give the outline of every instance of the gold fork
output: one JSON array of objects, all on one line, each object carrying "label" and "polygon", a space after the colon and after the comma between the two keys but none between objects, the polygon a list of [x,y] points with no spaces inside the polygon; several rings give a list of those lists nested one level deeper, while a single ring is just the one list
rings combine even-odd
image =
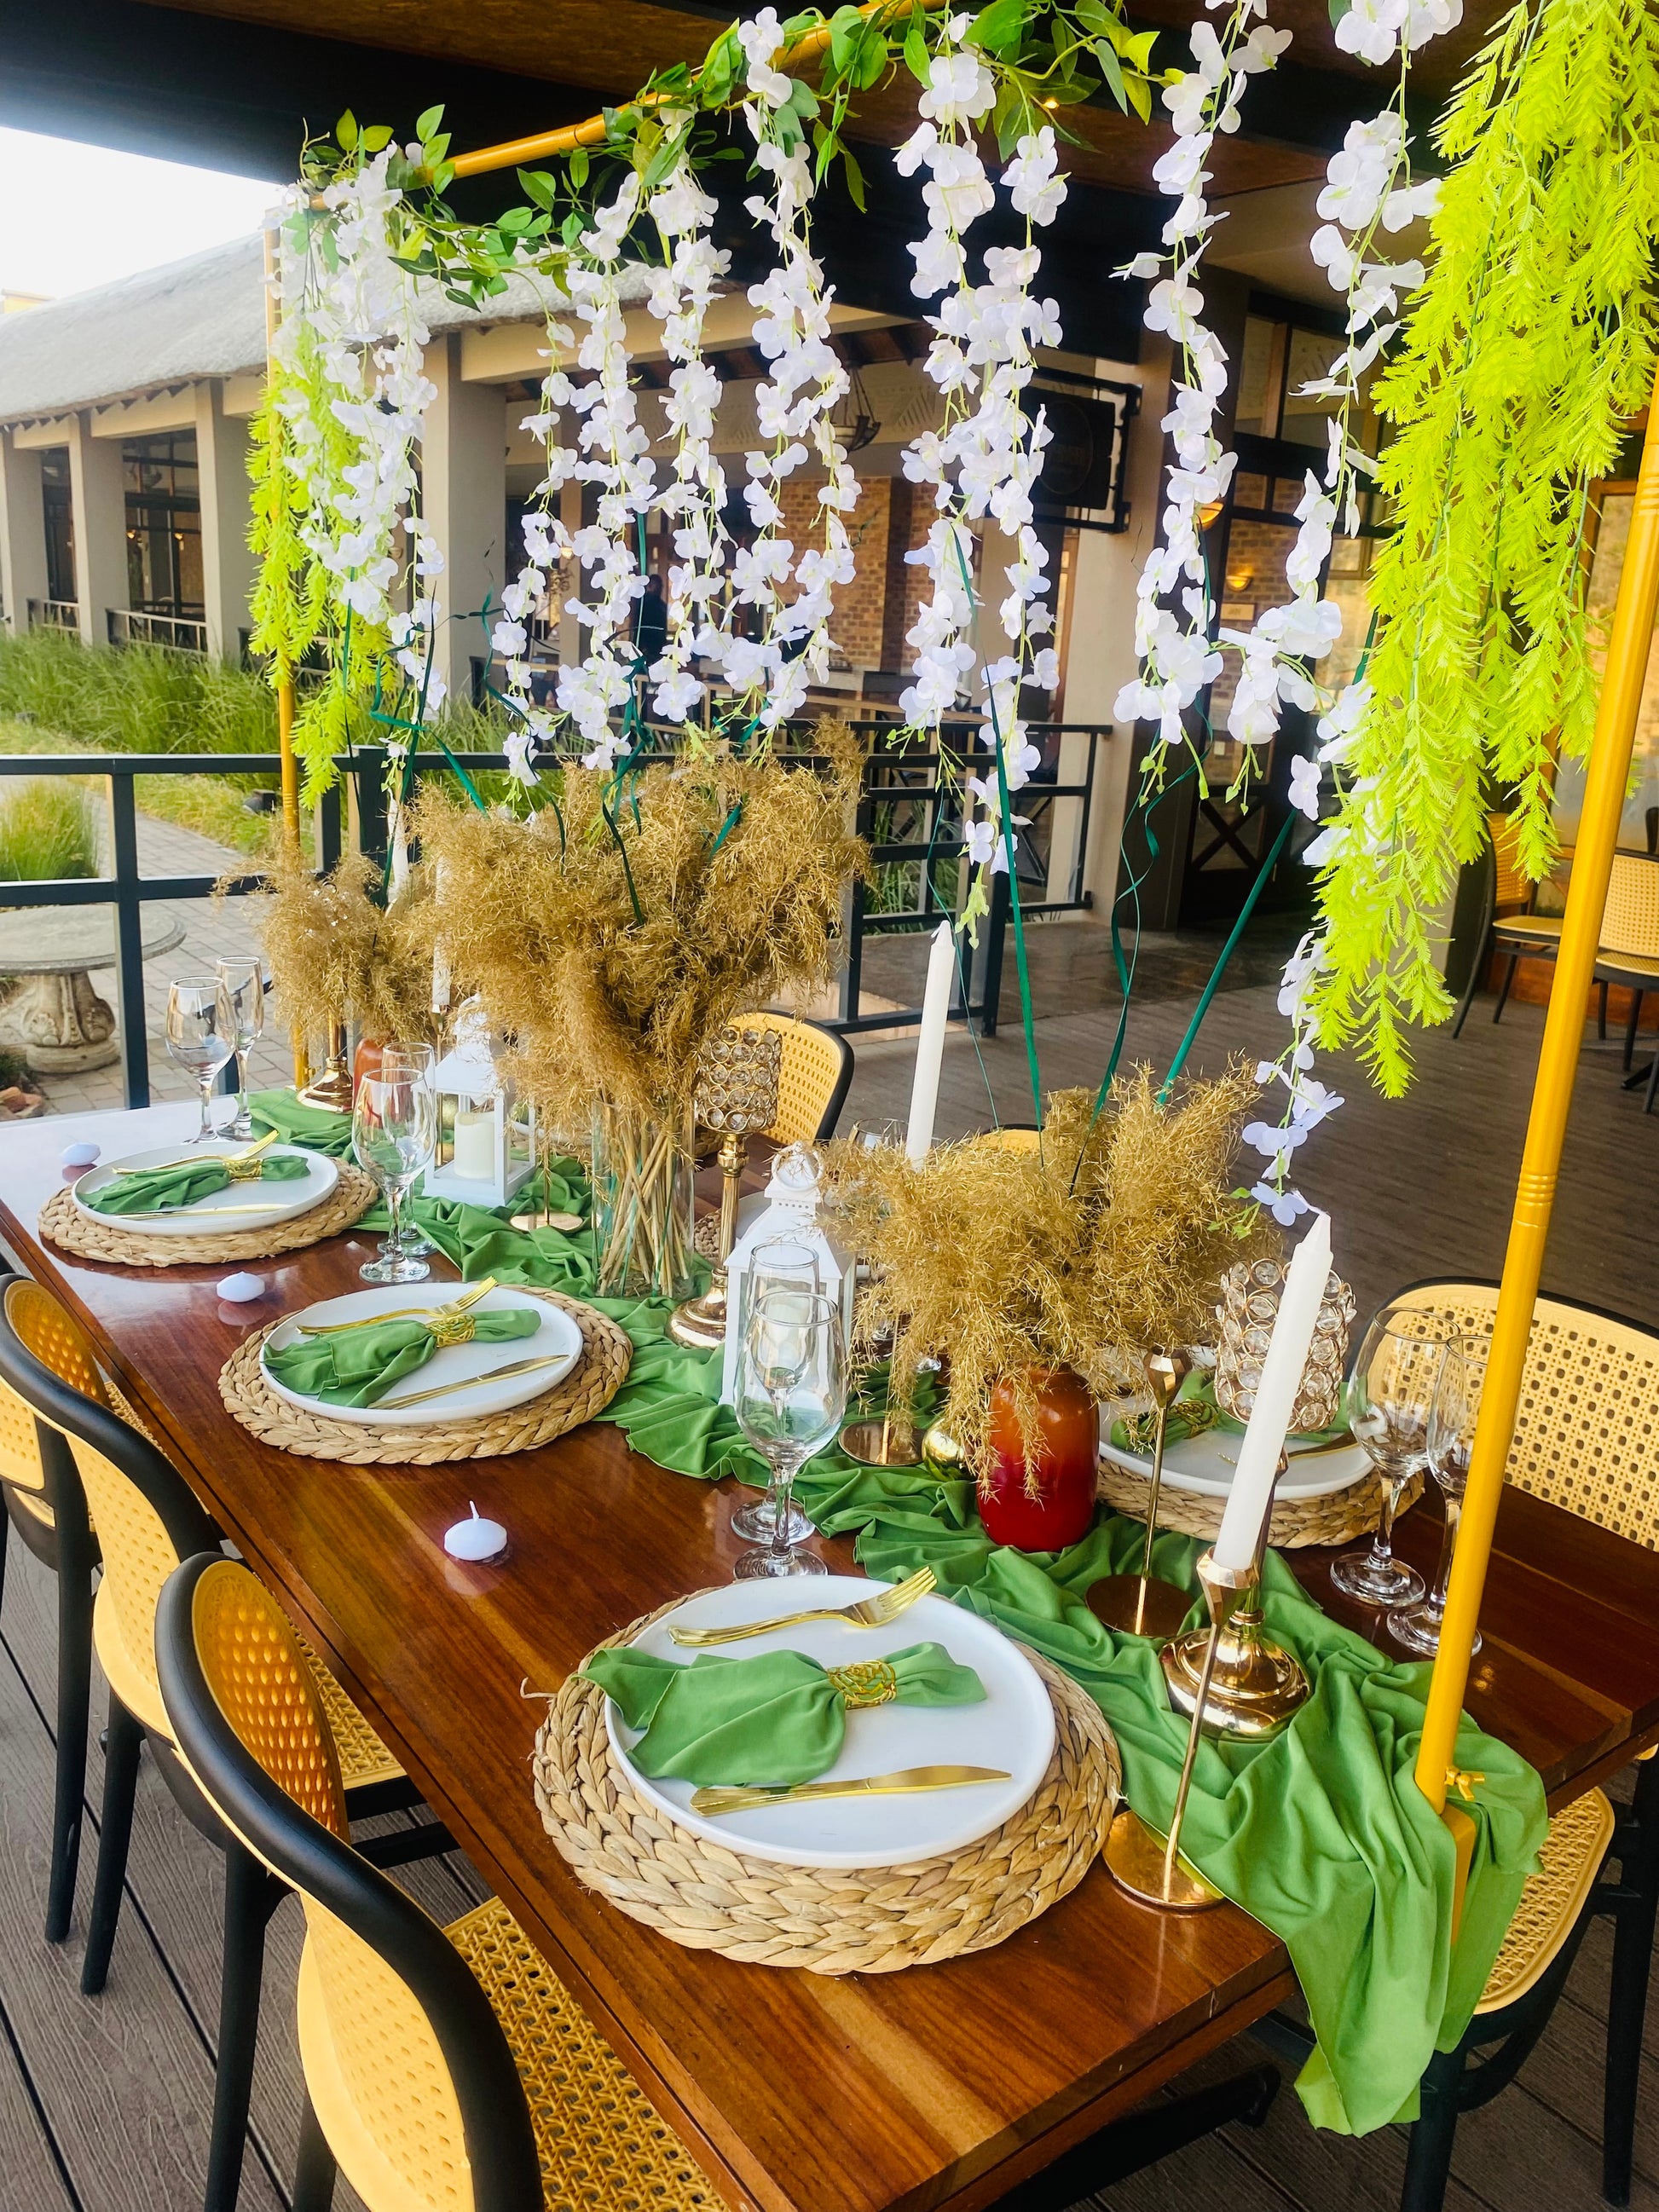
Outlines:
[{"label": "gold fork", "polygon": [[496,1286],[495,1278],[485,1278],[447,1305],[392,1310],[375,1314],[363,1319],[340,1324],[298,1324],[302,1334],[308,1336],[344,1333],[380,1325],[393,1318],[418,1317],[430,1321],[453,1317],[465,1313]]},{"label": "gold fork", "polygon": [[885,1626],[935,1589],[936,1577],[933,1568],[925,1566],[903,1582],[842,1608],[811,1610],[753,1623],[707,1629],[670,1627],[670,1638],[679,1645],[702,1648],[757,1637],[778,1629],[820,1621],[838,1621],[860,1628]]},{"label": "gold fork", "polygon": [[226,1155],[198,1155],[157,1164],[153,1167],[118,1167],[113,1171],[116,1175],[127,1176],[155,1173],[165,1169],[197,1165],[204,1158],[228,1167],[247,1165],[267,1146],[276,1140],[279,1133],[274,1129],[240,1152]]}]

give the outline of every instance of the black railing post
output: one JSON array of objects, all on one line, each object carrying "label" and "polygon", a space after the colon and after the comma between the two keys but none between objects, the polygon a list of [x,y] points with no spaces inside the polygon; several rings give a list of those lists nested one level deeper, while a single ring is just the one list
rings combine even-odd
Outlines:
[{"label": "black railing post", "polygon": [[317,808],[319,863],[320,871],[326,872],[335,866],[341,855],[343,842],[343,786],[337,781],[322,794]]},{"label": "black railing post", "polygon": [[981,1035],[988,1038],[997,1034],[1005,941],[1010,905],[1009,880],[1006,872],[999,872],[991,878],[990,910],[984,924],[985,943],[981,1021]]},{"label": "black railing post", "polygon": [[1069,892],[1069,902],[1075,906],[1082,906],[1087,860],[1088,837],[1099,743],[1100,731],[1091,729],[1088,733],[1088,749],[1078,840]]},{"label": "black railing post", "polygon": [[[847,955],[840,981],[839,1018],[845,1023],[857,1020],[860,1011],[866,890],[862,879],[855,878],[848,886],[843,902],[843,932]],[[873,763],[866,757],[861,775],[860,796],[855,814],[855,833],[867,842],[872,839],[876,801],[867,782]]]},{"label": "black railing post", "polygon": [[137,849],[133,775],[117,771],[108,775],[116,913],[117,985],[125,1103],[129,1109],[144,1107],[150,1103],[142,933],[142,908]]},{"label": "black railing post", "polygon": [[374,864],[384,866],[387,848],[387,822],[385,793],[386,750],[380,746],[356,746],[350,757],[350,772],[356,781],[356,805],[359,851]]}]

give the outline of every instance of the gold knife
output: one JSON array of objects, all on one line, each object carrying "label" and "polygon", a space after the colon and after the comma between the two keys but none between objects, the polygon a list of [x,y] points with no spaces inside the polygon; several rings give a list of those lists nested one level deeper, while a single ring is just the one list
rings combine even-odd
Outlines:
[{"label": "gold knife", "polygon": [[276,1139],[278,1132],[272,1130],[243,1151],[228,1155],[202,1153],[146,1167],[118,1166],[112,1170],[115,1175],[127,1176],[159,1172],[163,1170],[194,1166],[206,1161],[228,1165],[232,1161],[240,1165],[250,1161]]},{"label": "gold knife", "polygon": [[773,1805],[860,1796],[921,1793],[1010,1780],[1008,1772],[974,1766],[947,1765],[912,1768],[887,1774],[830,1782],[817,1782],[775,1789],[759,1787],[702,1787],[693,1792],[690,1808],[698,1814],[715,1816]]},{"label": "gold knife", "polygon": [[526,1374],[563,1361],[565,1353],[532,1358],[520,1359],[452,1383],[374,1401],[377,1407],[389,1408],[415,1405],[495,1381]]}]

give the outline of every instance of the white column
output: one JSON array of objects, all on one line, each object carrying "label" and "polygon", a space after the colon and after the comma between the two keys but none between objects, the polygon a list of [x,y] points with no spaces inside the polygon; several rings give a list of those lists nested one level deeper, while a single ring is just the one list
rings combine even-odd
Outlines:
[{"label": "white column", "polygon": [[[1109,362],[1097,363],[1097,374],[1126,380],[1138,375],[1142,392],[1141,411],[1130,427],[1126,488],[1131,511],[1130,528],[1121,535],[1079,531],[1064,697],[1066,720],[1112,724],[1118,689],[1135,675],[1135,581],[1159,527],[1162,504],[1160,479],[1164,440],[1160,421],[1169,407],[1170,351],[1167,341],[1150,340],[1139,372]],[[1084,886],[1093,894],[1095,914],[1104,921],[1115,896],[1122,827],[1138,757],[1133,725],[1116,722],[1112,737],[1098,746]]]},{"label": "white column", "polygon": [[108,611],[128,609],[129,598],[125,485],[121,440],[93,436],[89,410],[82,410],[72,420],[69,441],[75,576],[81,638],[86,645],[101,645],[109,642]]},{"label": "white column", "polygon": [[445,614],[437,644],[436,664],[453,697],[471,698],[472,659],[488,655],[487,628],[478,617],[488,600],[493,628],[505,584],[506,440],[503,395],[500,386],[465,383],[461,375],[461,335],[453,331],[435,338],[426,354],[425,369],[438,392],[426,416],[422,446],[422,499],[425,522],[445,556],[446,568],[436,590]]},{"label": "white column", "polygon": [[249,602],[255,575],[254,558],[248,544],[250,486],[247,467],[248,422],[224,413],[222,380],[213,378],[197,386],[195,398],[204,611],[209,656],[233,662],[240,661],[242,631],[251,626]]},{"label": "white column", "polygon": [[0,602],[3,603],[5,623],[13,635],[21,635],[28,627],[28,601],[48,597],[48,584],[40,451],[16,448],[10,434],[0,430]]}]

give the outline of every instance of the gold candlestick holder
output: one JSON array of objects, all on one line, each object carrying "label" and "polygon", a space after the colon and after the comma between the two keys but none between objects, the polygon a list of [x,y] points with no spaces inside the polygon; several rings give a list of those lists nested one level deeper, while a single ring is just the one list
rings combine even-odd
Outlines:
[{"label": "gold candlestick holder", "polygon": [[1154,1446],[1142,1564],[1138,1573],[1105,1577],[1091,1585],[1085,1595],[1090,1609],[1109,1628],[1165,1641],[1176,1635],[1191,1606],[1188,1594],[1151,1572],[1170,1412],[1191,1368],[1191,1360],[1183,1352],[1170,1351],[1148,1353],[1143,1363],[1154,1414]]},{"label": "gold candlestick holder", "polygon": [[322,1073],[296,1092],[301,1103],[311,1106],[349,1114],[354,1103],[352,1075],[347,1052],[347,1030],[343,1021],[331,1020],[328,1025],[327,1061]]},{"label": "gold candlestick holder", "polygon": [[743,1030],[734,1026],[720,1033],[706,1051],[693,1109],[698,1124],[722,1136],[718,1158],[723,1176],[718,1250],[708,1289],[698,1297],[681,1303],[669,1317],[666,1331],[673,1340],[689,1348],[712,1349],[725,1343],[727,1318],[727,1264],[735,1239],[741,1175],[746,1160],[748,1136],[769,1127],[777,1115],[782,1038],[779,1031],[765,1029]]},{"label": "gold candlestick holder", "polygon": [[1206,1731],[1263,1738],[1282,1727],[1309,1695],[1309,1684],[1297,1662],[1263,1632],[1260,1597],[1262,1563],[1273,1502],[1270,1495],[1251,1565],[1242,1571],[1219,1568],[1210,1551],[1201,1555],[1195,1568],[1211,1615],[1210,1627],[1181,1638],[1160,1655],[1174,1706],[1190,1716],[1188,1740],[1168,1834],[1161,1836],[1126,1806],[1115,1814],[1103,1856],[1109,1872],[1129,1896],[1159,1909],[1188,1913],[1221,1902],[1221,1894],[1180,1852],[1180,1837],[1200,1739]]}]

